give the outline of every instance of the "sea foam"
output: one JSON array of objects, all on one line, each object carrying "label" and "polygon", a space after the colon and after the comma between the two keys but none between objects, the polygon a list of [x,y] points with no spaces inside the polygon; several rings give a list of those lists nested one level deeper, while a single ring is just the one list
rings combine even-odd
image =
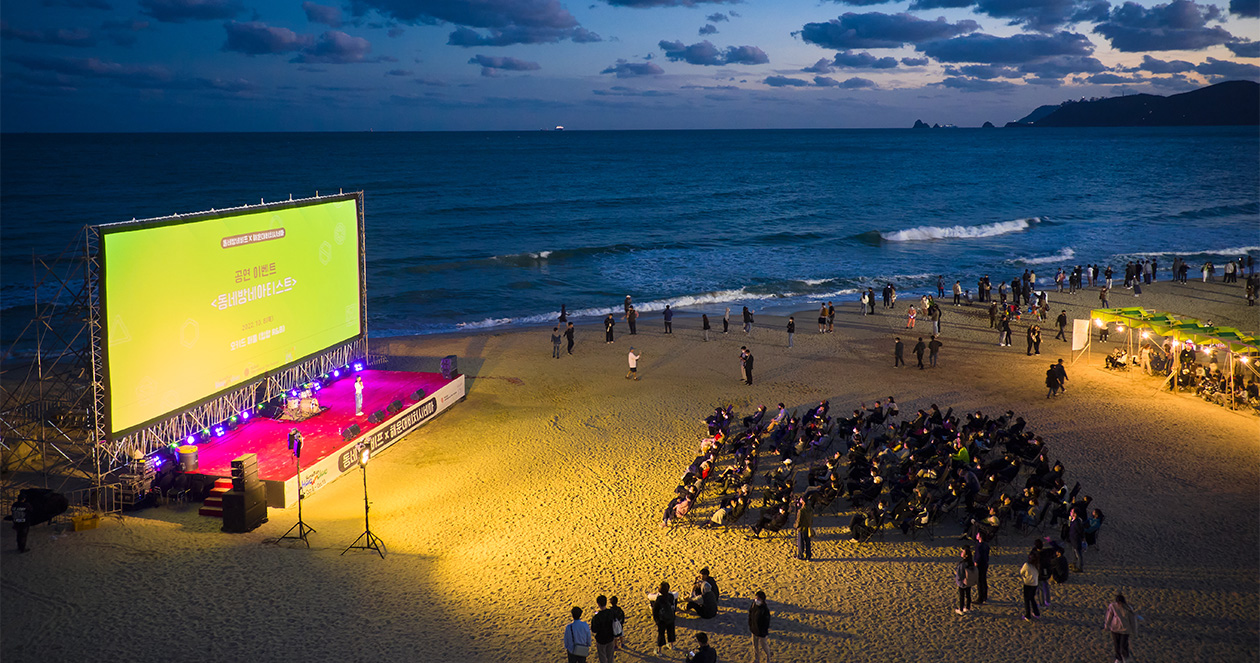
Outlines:
[{"label": "sea foam", "polygon": [[1033,217],[973,226],[923,226],[902,230],[878,233],[884,241],[894,242],[948,239],[964,239],[989,237],[1024,231],[1041,221],[1040,217]]}]

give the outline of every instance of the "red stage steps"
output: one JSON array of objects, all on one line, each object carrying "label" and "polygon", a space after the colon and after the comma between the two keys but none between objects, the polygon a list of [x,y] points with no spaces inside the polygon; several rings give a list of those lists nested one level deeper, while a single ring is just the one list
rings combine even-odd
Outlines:
[{"label": "red stage steps", "polygon": [[225,478],[217,478],[214,485],[209,495],[205,500],[202,507],[198,511],[199,515],[218,518],[222,518],[223,514],[222,509],[222,498],[223,494],[231,491],[233,487],[231,479]]}]

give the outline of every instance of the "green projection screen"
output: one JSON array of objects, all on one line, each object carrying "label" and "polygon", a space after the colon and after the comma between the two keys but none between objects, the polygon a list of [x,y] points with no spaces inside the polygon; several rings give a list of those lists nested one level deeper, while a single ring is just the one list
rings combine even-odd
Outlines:
[{"label": "green projection screen", "polygon": [[121,435],[301,359],[352,339],[362,333],[358,194],[348,197],[292,203],[174,220],[159,220],[100,227],[102,266],[100,282],[109,404],[109,431]]}]

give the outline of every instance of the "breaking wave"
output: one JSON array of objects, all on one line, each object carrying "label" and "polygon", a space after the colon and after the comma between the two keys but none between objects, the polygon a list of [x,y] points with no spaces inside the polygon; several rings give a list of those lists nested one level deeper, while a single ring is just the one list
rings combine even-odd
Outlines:
[{"label": "breaking wave", "polygon": [[924,226],[889,232],[878,232],[883,241],[894,242],[917,241],[948,239],[968,239],[989,237],[1024,231],[1044,221],[1039,216],[1007,221],[974,226]]},{"label": "breaking wave", "polygon": [[1061,250],[1056,254],[1048,256],[1028,258],[1022,257],[1008,260],[1007,262],[1013,264],[1035,265],[1046,264],[1063,263],[1071,261],[1075,256],[1075,252],[1072,248],[1068,247]]}]

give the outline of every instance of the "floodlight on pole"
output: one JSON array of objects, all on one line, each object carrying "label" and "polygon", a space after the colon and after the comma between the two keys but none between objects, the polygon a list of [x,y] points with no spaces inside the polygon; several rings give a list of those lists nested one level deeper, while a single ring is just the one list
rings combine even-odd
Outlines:
[{"label": "floodlight on pole", "polygon": [[[358,455],[358,461],[363,476],[365,519],[365,531],[348,547],[341,554],[343,555],[352,549],[375,550],[383,560],[384,556],[382,548],[384,543],[370,531],[370,506],[368,495],[366,468],[370,458],[370,448],[365,444],[360,447]],[[360,540],[365,542],[360,544]]]}]

